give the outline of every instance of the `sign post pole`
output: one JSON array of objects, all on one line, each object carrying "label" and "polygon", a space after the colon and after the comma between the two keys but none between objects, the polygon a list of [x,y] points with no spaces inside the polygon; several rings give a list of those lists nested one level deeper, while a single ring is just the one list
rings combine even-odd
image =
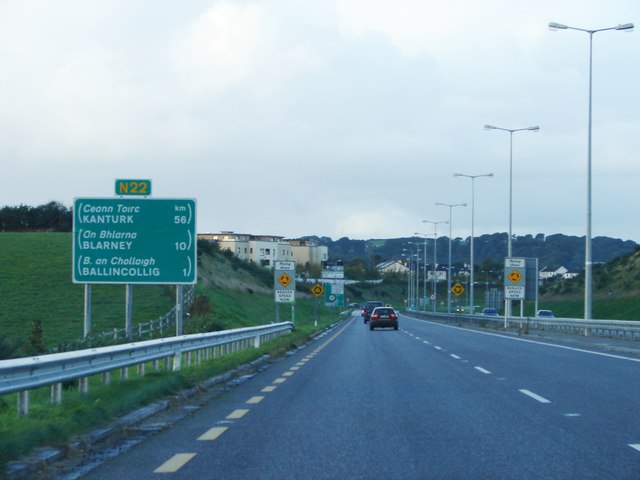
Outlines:
[{"label": "sign post pole", "polygon": [[84,287],[84,338],[86,338],[90,334],[91,328],[91,284],[85,284]]},{"label": "sign post pole", "polygon": [[133,325],[132,317],[133,303],[133,292],[131,284],[126,284],[125,291],[125,315],[126,335],[128,340],[131,341],[133,337],[132,327]]},{"label": "sign post pole", "polygon": [[183,334],[183,285],[179,284],[176,287],[176,336],[179,336]]}]

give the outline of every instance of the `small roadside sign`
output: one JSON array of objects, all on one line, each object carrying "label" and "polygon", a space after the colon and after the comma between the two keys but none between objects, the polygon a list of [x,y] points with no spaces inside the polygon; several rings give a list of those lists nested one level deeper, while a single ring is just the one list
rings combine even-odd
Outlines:
[{"label": "small roadside sign", "polygon": [[274,283],[275,299],[276,303],[295,303],[295,262],[289,261],[275,261],[274,278]]},{"label": "small roadside sign", "polygon": [[294,303],[295,301],[295,292],[291,290],[275,290],[275,301],[278,303]]},{"label": "small roadside sign", "polygon": [[312,294],[316,297],[319,297],[323,295],[324,293],[324,289],[322,285],[320,284],[315,284],[311,289]]},{"label": "small roadside sign", "polygon": [[451,288],[452,294],[453,292],[455,296],[458,297],[465,291],[464,287],[458,282]]},{"label": "small roadside sign", "polygon": [[286,273],[282,273],[278,278],[277,280],[282,286],[286,288],[291,282],[292,280],[290,276]]}]

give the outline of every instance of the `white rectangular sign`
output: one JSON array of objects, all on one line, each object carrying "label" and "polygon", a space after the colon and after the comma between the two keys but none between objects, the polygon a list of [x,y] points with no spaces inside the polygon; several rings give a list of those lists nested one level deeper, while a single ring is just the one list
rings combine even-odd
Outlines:
[{"label": "white rectangular sign", "polygon": [[275,301],[278,303],[294,303],[295,301],[295,291],[291,290],[275,290]]},{"label": "white rectangular sign", "polygon": [[287,270],[285,271],[291,270],[295,270],[295,262],[291,261],[276,261],[275,264],[275,269],[278,270]]},{"label": "white rectangular sign", "polygon": [[505,267],[512,268],[525,268],[525,263],[526,259],[524,258],[506,258],[505,261]]},{"label": "white rectangular sign", "polygon": [[525,297],[525,286],[505,286],[505,299],[519,299],[523,300]]}]

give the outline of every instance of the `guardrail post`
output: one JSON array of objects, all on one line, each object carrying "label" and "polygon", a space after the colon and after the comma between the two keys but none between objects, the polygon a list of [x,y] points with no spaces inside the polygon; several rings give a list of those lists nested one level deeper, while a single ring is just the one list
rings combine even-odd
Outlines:
[{"label": "guardrail post", "polygon": [[88,392],[88,377],[81,377],[79,380],[79,390],[82,395],[86,395]]},{"label": "guardrail post", "polygon": [[141,363],[137,365],[137,370],[138,376],[143,377],[145,376],[145,370],[146,372],[145,364],[143,363]]},{"label": "guardrail post", "polygon": [[109,385],[111,382],[111,372],[103,372],[101,376],[103,385]]},{"label": "guardrail post", "polygon": [[51,386],[51,403],[55,405],[59,405],[61,403],[62,397],[62,383],[56,383],[52,385]]},{"label": "guardrail post", "polygon": [[128,368],[124,367],[120,369],[120,376],[121,380],[125,380],[128,379]]},{"label": "guardrail post", "polygon": [[260,343],[261,345],[260,339],[261,339],[260,335],[256,335],[254,338],[254,347],[256,348],[260,348]]},{"label": "guardrail post", "polygon": [[29,390],[18,392],[17,400],[18,414],[20,416],[27,416],[29,412]]},{"label": "guardrail post", "polygon": [[173,371],[180,371],[181,367],[182,356],[182,352],[180,351],[176,351],[173,362]]}]

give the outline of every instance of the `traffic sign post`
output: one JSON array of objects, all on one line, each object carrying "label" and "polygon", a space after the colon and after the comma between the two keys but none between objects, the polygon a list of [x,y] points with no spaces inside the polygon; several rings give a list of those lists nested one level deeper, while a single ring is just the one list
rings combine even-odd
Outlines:
[{"label": "traffic sign post", "polygon": [[506,308],[510,300],[520,300],[520,316],[523,317],[524,301],[529,300],[535,300],[537,311],[538,293],[538,258],[505,258],[504,282],[505,286],[505,329],[508,325],[508,320],[507,313],[510,309]]},{"label": "traffic sign post", "polygon": [[287,303],[291,304],[292,314],[292,322],[295,323],[295,262],[291,261],[275,261],[274,278],[274,289],[276,309],[276,321],[280,322],[280,316],[279,307],[280,303]]},{"label": "traffic sign post", "polygon": [[74,200],[73,233],[73,283],[120,284],[195,284],[197,280],[196,204],[194,199],[148,199],[80,198]]}]

